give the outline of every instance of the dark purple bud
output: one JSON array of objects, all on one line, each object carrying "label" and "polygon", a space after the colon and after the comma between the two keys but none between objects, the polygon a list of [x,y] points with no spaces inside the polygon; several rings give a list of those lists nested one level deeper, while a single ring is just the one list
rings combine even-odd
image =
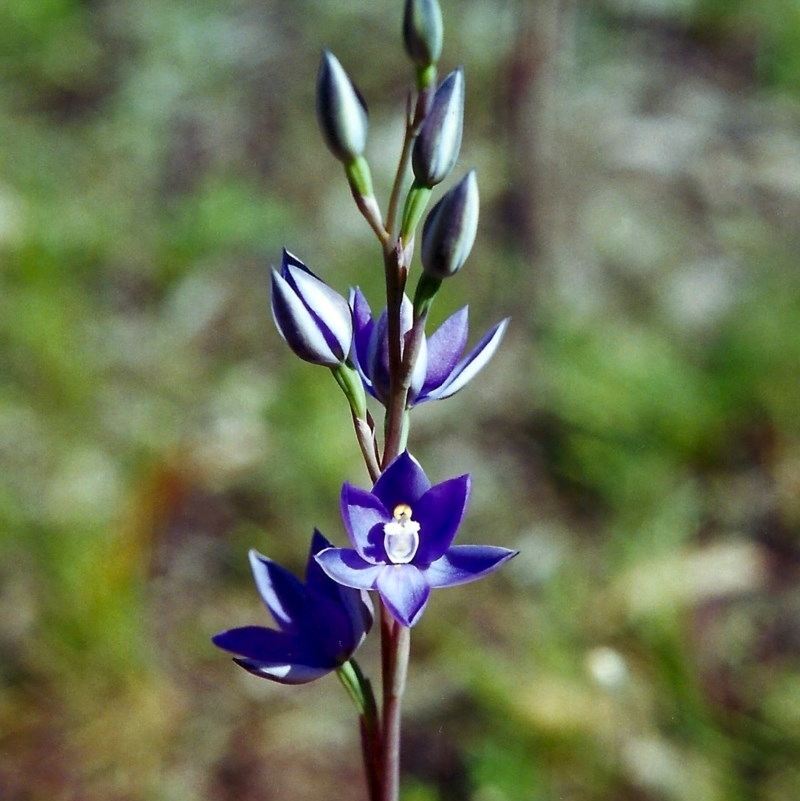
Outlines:
[{"label": "dark purple bud", "polygon": [[422,264],[425,272],[434,278],[443,279],[455,274],[464,264],[473,246],[477,230],[479,211],[479,200],[477,179],[475,170],[470,170],[459,183],[443,196],[430,212],[423,227],[421,253]]},{"label": "dark purple bud", "polygon": [[431,188],[446,178],[453,168],[458,157],[462,138],[464,107],[464,78],[462,69],[458,68],[447,76],[436,90],[430,110],[415,141],[412,153],[412,167],[416,183],[424,187]]},{"label": "dark purple bud", "polygon": [[327,145],[336,158],[346,164],[360,156],[365,148],[368,129],[368,116],[365,102],[336,57],[328,51],[324,49],[318,73],[316,106],[319,125]]},{"label": "dark purple bud", "polygon": [[279,333],[289,346],[300,358],[315,364],[333,367],[343,364],[349,353],[352,340],[352,316],[347,300],[314,275],[301,261],[284,250],[280,272],[272,268],[272,286],[271,307],[274,320]]},{"label": "dark purple bud", "polygon": [[441,9],[438,0],[407,0],[405,7],[403,23],[403,35],[405,48],[412,61],[420,67],[427,67],[438,62],[441,54],[443,41],[443,25]]}]

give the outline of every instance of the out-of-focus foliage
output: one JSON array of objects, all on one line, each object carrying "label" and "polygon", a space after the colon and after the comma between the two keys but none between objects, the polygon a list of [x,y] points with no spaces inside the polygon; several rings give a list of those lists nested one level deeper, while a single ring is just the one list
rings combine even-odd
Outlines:
[{"label": "out-of-focus foliage", "polygon": [[[412,442],[432,480],[472,471],[475,488],[462,539],[520,547],[522,555],[492,580],[438,594],[414,636],[405,750],[407,798],[488,801],[794,801],[800,794],[800,334],[800,108],[797,103],[800,18],[793,2],[610,0],[600,3],[444,1],[444,71],[464,64],[467,89],[464,149],[456,174],[477,166],[482,198],[481,226],[473,254],[433,308],[439,320],[467,301],[474,336],[510,312],[514,319],[504,348],[484,374],[454,399],[416,410]],[[331,47],[367,96],[372,119],[367,153],[383,198],[396,160],[408,68],[401,48],[401,2],[54,0],[3,4],[0,34],[0,790],[11,801],[363,797],[354,716],[333,679],[291,691],[245,675],[210,645],[209,635],[232,626],[267,622],[249,577],[246,553],[251,546],[301,571],[313,526],[342,544],[337,495],[343,479],[366,483],[343,401],[327,371],[294,360],[268,320],[267,270],[286,245],[340,292],[356,281],[380,307],[381,261],[315,126],[313,88],[321,45]],[[376,670],[374,643],[364,653],[365,668]]]}]

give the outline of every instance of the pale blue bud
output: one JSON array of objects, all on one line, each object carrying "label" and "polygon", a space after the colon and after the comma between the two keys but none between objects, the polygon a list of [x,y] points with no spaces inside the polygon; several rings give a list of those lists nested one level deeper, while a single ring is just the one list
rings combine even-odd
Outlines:
[{"label": "pale blue bud", "polygon": [[316,106],[319,125],[326,143],[335,157],[346,164],[351,162],[362,154],[365,147],[368,129],[368,116],[365,102],[336,57],[328,51],[324,49],[318,73]]},{"label": "pale blue bud", "polygon": [[446,178],[453,168],[458,157],[462,138],[464,107],[464,78],[462,69],[458,68],[449,74],[436,90],[430,110],[424,121],[419,134],[415,141],[412,153],[412,167],[416,183],[429,188],[433,187]]},{"label": "pale blue bud", "polygon": [[403,23],[403,36],[406,51],[414,63],[421,67],[427,67],[438,62],[441,54],[443,42],[443,23],[441,10],[438,0],[406,0]]},{"label": "pale blue bud", "polygon": [[455,274],[464,264],[470,253],[476,236],[479,214],[479,197],[476,173],[473,168],[452,189],[443,196],[430,212],[424,223],[422,234],[421,259],[424,271],[432,277],[443,279]]}]

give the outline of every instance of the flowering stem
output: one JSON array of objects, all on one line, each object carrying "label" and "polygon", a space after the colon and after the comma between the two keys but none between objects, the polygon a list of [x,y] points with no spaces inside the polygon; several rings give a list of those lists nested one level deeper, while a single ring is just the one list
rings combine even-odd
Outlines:
[{"label": "flowering stem", "polygon": [[397,801],[399,795],[401,708],[407,673],[410,645],[410,629],[397,623],[386,609],[382,606],[383,703],[382,734],[382,763],[383,771],[380,801]]},{"label": "flowering stem", "polygon": [[390,396],[385,421],[385,437],[382,467],[384,468],[402,451],[406,426],[406,407],[408,387],[402,380],[403,371],[400,314],[407,273],[407,252],[403,249],[401,241],[397,241],[393,249],[385,251],[385,268],[387,307],[387,331],[389,354]]}]

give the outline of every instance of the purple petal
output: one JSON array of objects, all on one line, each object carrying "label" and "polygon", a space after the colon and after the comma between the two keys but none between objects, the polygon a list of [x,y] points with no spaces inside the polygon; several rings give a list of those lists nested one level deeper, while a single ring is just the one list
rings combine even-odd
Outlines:
[{"label": "purple petal", "polygon": [[308,592],[301,582],[290,572],[270,559],[251,549],[248,556],[257,588],[265,605],[275,619],[280,628],[284,630],[295,630],[307,607]]},{"label": "purple petal", "polygon": [[371,380],[376,397],[384,403],[388,401],[390,390],[388,344],[388,323],[386,310],[384,310],[378,318],[373,327],[367,349],[364,368]]},{"label": "purple petal", "polygon": [[[414,405],[416,399],[423,389],[426,382],[428,367],[428,347],[427,338],[423,332],[413,369],[410,377],[407,402],[409,408]],[[425,325],[423,321],[420,325]]]},{"label": "purple petal", "polygon": [[423,392],[419,402],[430,400],[444,399],[451,396],[460,390],[488,363],[501,343],[509,322],[508,317],[491,329],[468,355],[455,369],[444,385],[427,393]]},{"label": "purple petal", "polygon": [[225,631],[212,637],[212,642],[217,646],[234,654],[262,661],[278,661],[283,662],[295,655],[290,653],[297,645],[298,639],[293,635],[259,626],[246,626]]},{"label": "purple petal", "polygon": [[468,308],[464,307],[446,320],[428,339],[427,375],[422,391],[426,394],[438,388],[447,381],[457,365],[466,345],[468,332]]},{"label": "purple petal", "polygon": [[234,661],[246,670],[254,675],[288,685],[304,684],[321,677],[333,670],[335,666],[312,666],[299,664],[273,663],[243,658],[235,658]]},{"label": "purple petal", "polygon": [[468,474],[437,484],[423,495],[412,509],[412,516],[420,525],[420,541],[417,553],[413,561],[420,566],[429,564],[440,558],[450,546],[462,521],[465,512],[470,491],[471,481]]},{"label": "purple petal", "polygon": [[478,546],[467,545],[452,547],[440,558],[431,564],[425,571],[425,577],[430,586],[434,588],[453,586],[473,581],[481,578],[499,567],[508,560],[517,555],[517,551],[495,546]]},{"label": "purple petal", "polygon": [[362,590],[368,590],[375,589],[378,576],[385,566],[381,564],[375,565],[366,561],[355,551],[349,549],[329,548],[316,555],[316,560],[320,566],[330,578],[344,586]]},{"label": "purple petal", "polygon": [[300,637],[257,626],[248,626],[223,632],[212,638],[212,642],[218,647],[233,653],[239,657],[235,661],[250,671],[250,665],[259,665],[259,675],[290,683],[300,683],[296,680],[289,681],[287,677],[298,671],[304,674],[311,670],[324,673],[336,668],[336,662],[325,654],[320,654],[312,647],[313,643]]},{"label": "purple petal", "polygon": [[368,368],[368,352],[374,327],[371,310],[365,296],[358,287],[351,290],[349,300],[353,315],[354,335],[353,340],[354,346],[351,355],[366,387],[369,392],[374,395],[371,379]]},{"label": "purple petal", "polygon": [[407,504],[413,507],[419,498],[430,489],[431,484],[418,462],[409,452],[405,451],[390,463],[375,483],[372,493],[382,501],[389,515],[385,522],[391,519],[394,508],[399,504]]},{"label": "purple petal", "polygon": [[423,574],[412,564],[390,565],[383,568],[377,578],[377,588],[388,610],[397,621],[407,627],[413,626],[419,619],[427,603],[430,592],[430,587]]},{"label": "purple petal", "polygon": [[305,581],[306,588],[311,592],[318,593],[335,602],[339,602],[338,589],[339,585],[332,581],[321,569],[315,559],[316,554],[327,548],[332,547],[332,543],[316,529],[313,534],[306,566]]},{"label": "purple petal", "polygon": [[373,493],[356,487],[346,482],[342,487],[340,506],[343,520],[349,539],[362,558],[374,564],[386,562],[386,557],[383,541],[384,537],[383,526],[392,519],[392,515]]}]

